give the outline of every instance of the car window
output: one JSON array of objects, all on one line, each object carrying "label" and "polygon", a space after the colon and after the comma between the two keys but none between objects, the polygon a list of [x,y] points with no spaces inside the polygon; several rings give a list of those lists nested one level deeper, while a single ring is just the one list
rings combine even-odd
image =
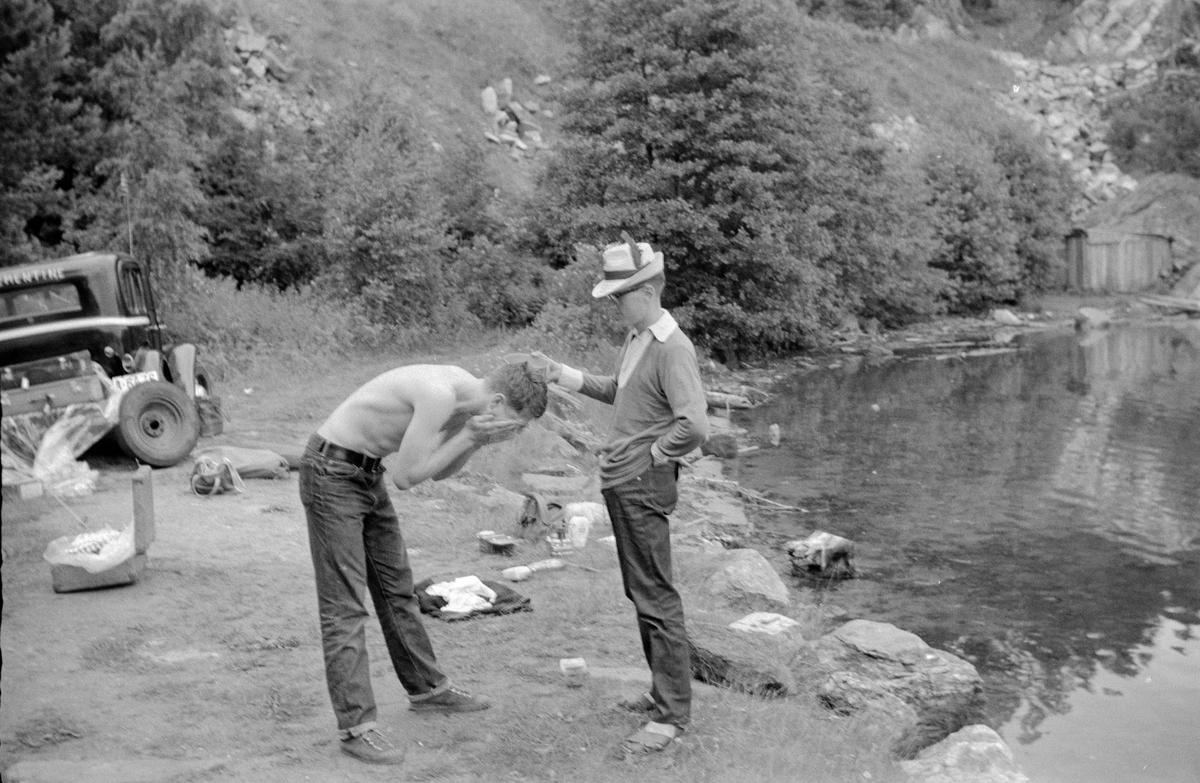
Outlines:
[{"label": "car window", "polygon": [[5,291],[0,294],[0,323],[8,324],[18,321],[33,321],[42,317],[81,312],[82,308],[77,287],[69,282]]},{"label": "car window", "polygon": [[122,294],[130,315],[140,315],[149,313],[144,279],[140,269],[136,267],[126,266],[121,271]]}]

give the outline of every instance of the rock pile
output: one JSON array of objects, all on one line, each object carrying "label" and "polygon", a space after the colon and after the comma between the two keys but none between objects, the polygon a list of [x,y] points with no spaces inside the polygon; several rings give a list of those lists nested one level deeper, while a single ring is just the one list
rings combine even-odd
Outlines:
[{"label": "rock pile", "polygon": [[1047,58],[1055,62],[1103,59],[1121,59],[1131,56],[1150,40],[1156,29],[1170,25],[1171,21],[1162,19],[1164,13],[1172,4],[1172,0],[1085,0],[1072,11],[1070,26],[1065,32],[1048,42],[1045,51]]},{"label": "rock pile", "polygon": [[1101,116],[1107,102],[1118,94],[1143,86],[1155,78],[1158,68],[1153,60],[1146,58],[1132,58],[1110,63],[1055,65],[1043,60],[1034,60],[1013,52],[995,51],[993,55],[1012,68],[1018,80],[1011,93],[999,103],[1009,113],[1029,123],[1035,133],[1045,139],[1052,152],[1072,168],[1079,184],[1081,197],[1076,203],[1073,217],[1077,217],[1093,206],[1135,189],[1138,183],[1118,168],[1104,139],[1109,128]]},{"label": "rock pile", "polygon": [[242,105],[231,110],[234,116],[247,130],[263,129],[269,131],[279,126],[305,131],[323,127],[331,111],[330,103],[315,98],[311,87],[301,96],[284,86],[292,80],[293,69],[287,62],[287,45],[256,31],[247,20],[239,20],[225,30],[225,40],[233,55],[235,64],[229,65],[230,71],[237,80],[237,91]]},{"label": "rock pile", "polygon": [[[513,95],[513,83],[511,78],[503,78],[498,89],[490,85],[481,90],[481,102],[483,111],[487,115],[489,124],[483,135],[494,143],[508,146],[510,156],[518,160],[547,146],[543,138],[543,127],[533,120],[538,116],[549,118],[554,116],[552,110],[543,107],[535,97],[530,97],[518,102]],[[551,82],[551,77],[543,74],[534,79],[535,86],[542,86]]]},{"label": "rock pile", "polygon": [[[1156,77],[1157,67],[1154,61],[1144,58],[1132,58],[1115,63],[1056,65],[1008,51],[996,51],[992,54],[1011,68],[1017,80],[1009,93],[998,98],[998,103],[1004,111],[1028,124],[1035,135],[1044,140],[1051,154],[1067,163],[1075,174],[1078,193],[1072,216],[1076,220],[1094,206],[1136,189],[1138,183],[1118,167],[1105,140],[1109,125],[1101,117],[1107,102],[1119,93],[1145,85]],[[907,153],[918,146],[924,130],[915,118],[910,115],[903,118],[896,116],[871,124],[872,131],[899,152]]]}]

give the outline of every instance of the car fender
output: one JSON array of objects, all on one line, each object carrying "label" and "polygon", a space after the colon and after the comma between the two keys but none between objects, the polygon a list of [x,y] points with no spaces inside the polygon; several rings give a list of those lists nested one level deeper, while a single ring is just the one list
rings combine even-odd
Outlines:
[{"label": "car fender", "polygon": [[156,350],[143,347],[136,352],[132,360],[133,368],[129,372],[157,372],[160,378],[164,377],[164,371],[161,353]]},{"label": "car fender", "polygon": [[195,344],[181,343],[170,349],[167,356],[167,362],[170,379],[185,392],[190,399],[195,399],[195,375],[197,355],[197,350]]}]

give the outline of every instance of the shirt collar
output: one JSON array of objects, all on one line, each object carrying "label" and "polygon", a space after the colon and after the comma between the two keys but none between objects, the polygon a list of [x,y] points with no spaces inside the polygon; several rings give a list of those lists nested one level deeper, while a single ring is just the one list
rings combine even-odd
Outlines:
[{"label": "shirt collar", "polygon": [[670,313],[664,309],[659,319],[649,326],[648,329],[654,337],[660,342],[665,342],[678,327],[677,323]]}]

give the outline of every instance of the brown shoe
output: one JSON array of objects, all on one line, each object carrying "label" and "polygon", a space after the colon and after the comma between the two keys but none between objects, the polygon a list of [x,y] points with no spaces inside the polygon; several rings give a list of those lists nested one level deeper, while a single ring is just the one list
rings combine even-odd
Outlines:
[{"label": "brown shoe", "polygon": [[396,765],[402,763],[405,757],[405,748],[397,746],[387,740],[375,729],[370,729],[362,734],[341,741],[341,751],[361,761],[372,764],[387,765]]},{"label": "brown shoe", "polygon": [[478,711],[490,708],[490,703],[483,699],[472,695],[455,687],[451,687],[446,690],[431,697],[410,703],[410,710],[417,712],[457,713]]}]

